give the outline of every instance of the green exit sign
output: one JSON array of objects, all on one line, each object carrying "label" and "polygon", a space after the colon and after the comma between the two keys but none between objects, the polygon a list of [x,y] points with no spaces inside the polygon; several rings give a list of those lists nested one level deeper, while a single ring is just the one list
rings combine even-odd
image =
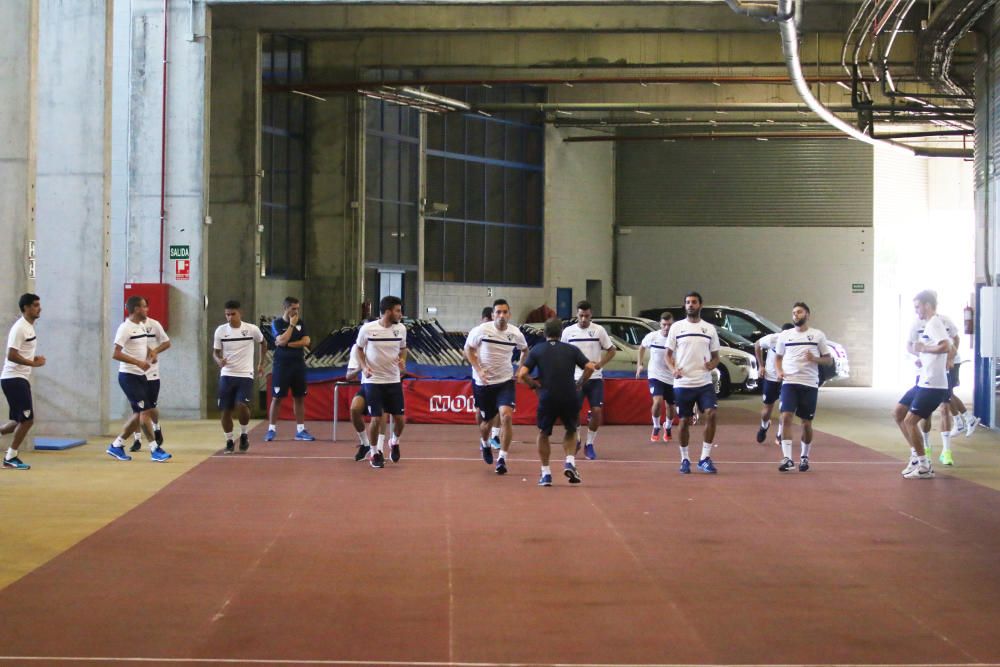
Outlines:
[{"label": "green exit sign", "polygon": [[852,292],[857,293],[863,293],[865,289],[864,283],[852,283]]},{"label": "green exit sign", "polygon": [[169,248],[169,257],[171,260],[180,259],[190,259],[190,252],[189,245],[171,245]]}]

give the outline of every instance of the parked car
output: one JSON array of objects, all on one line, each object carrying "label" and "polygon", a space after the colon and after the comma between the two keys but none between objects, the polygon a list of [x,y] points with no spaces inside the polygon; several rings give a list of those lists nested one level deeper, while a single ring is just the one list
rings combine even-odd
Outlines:
[{"label": "parked car", "polygon": [[[702,307],[701,318],[721,328],[754,342],[766,335],[781,331],[780,326],[750,310],[728,306],[711,305]],[[828,340],[834,362],[834,367],[820,366],[821,379],[823,382],[834,379],[846,378],[850,376],[850,367],[846,349],[838,343]],[[639,312],[642,317],[653,316],[658,319],[663,311],[670,311],[676,319],[687,317],[683,306],[672,306],[658,309],[646,309]]]}]

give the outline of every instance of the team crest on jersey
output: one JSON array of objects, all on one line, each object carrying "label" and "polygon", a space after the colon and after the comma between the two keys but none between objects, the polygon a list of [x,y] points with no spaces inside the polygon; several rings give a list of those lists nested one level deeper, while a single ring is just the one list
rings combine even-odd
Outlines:
[{"label": "team crest on jersey", "polygon": [[24,410],[22,413],[25,418],[30,418],[31,416],[31,411],[30,409],[28,410]]},{"label": "team crest on jersey", "polygon": [[241,330],[241,335],[246,336],[250,335],[249,334],[249,331],[245,329]]},{"label": "team crest on jersey", "polygon": [[706,327],[702,327],[701,329],[703,333],[707,334],[707,330],[708,331]]},{"label": "team crest on jersey", "polygon": [[811,335],[807,335],[807,340],[809,341],[813,341],[813,336]]},{"label": "team crest on jersey", "polygon": [[280,392],[280,387],[276,386],[275,387],[274,385],[273,390],[276,395]]},{"label": "team crest on jersey", "polygon": [[296,330],[301,330],[302,327],[301,324],[295,326]]},{"label": "team crest on jersey", "polygon": [[143,408],[144,408],[145,401],[138,401],[137,403],[138,407]]},{"label": "team crest on jersey", "polygon": [[590,331],[589,334],[592,339],[595,335],[596,334],[592,331]]},{"label": "team crest on jersey", "polygon": [[513,335],[511,334],[507,334],[508,341],[513,341]]}]

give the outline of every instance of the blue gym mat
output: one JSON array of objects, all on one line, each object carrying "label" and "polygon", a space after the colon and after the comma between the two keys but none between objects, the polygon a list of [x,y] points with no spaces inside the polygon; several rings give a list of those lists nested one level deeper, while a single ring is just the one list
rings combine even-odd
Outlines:
[{"label": "blue gym mat", "polygon": [[86,444],[86,439],[63,438],[43,437],[34,437],[34,450],[63,450],[79,446]]}]

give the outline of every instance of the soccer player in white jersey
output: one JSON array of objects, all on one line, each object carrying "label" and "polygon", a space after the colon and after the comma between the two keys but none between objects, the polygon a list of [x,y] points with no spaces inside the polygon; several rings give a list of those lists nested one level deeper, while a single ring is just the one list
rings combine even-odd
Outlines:
[{"label": "soccer player in white jersey", "polygon": [[694,407],[696,403],[704,416],[705,430],[698,468],[704,472],[713,474],[718,472],[711,458],[716,425],[717,400],[711,373],[719,364],[719,340],[715,326],[701,320],[702,296],[696,292],[689,292],[684,299],[686,319],[673,324],[670,328],[666,342],[667,360],[674,377],[674,397],[677,409],[681,417],[680,445],[681,465],[679,470],[681,474],[690,474],[690,461],[688,451],[690,428],[694,415]]},{"label": "soccer player in white jersey", "polygon": [[[501,431],[499,413],[494,418],[491,423],[490,437],[488,442],[494,451],[501,449],[500,436]],[[491,322],[493,321],[493,306],[487,306],[482,309],[480,324]],[[477,412],[477,421],[481,421],[478,410]]]},{"label": "soccer player in white jersey", "polygon": [[[616,350],[604,327],[593,322],[592,304],[588,301],[582,299],[577,305],[577,323],[570,325],[563,330],[561,341],[566,342],[580,349],[596,369],[587,381],[581,385],[580,396],[581,408],[584,398],[588,402],[590,414],[585,449],[585,457],[591,461],[597,458],[595,444],[598,430],[602,422],[604,395],[604,383],[601,369],[615,356]],[[577,368],[575,372],[577,381],[583,376],[583,369]]]},{"label": "soccer player in white jersey", "polygon": [[[148,412],[151,408],[148,392],[148,385],[145,373],[156,360],[156,356],[149,346],[149,338],[144,322],[147,316],[148,304],[142,296],[130,296],[126,303],[126,309],[129,315],[119,327],[115,335],[113,359],[120,362],[118,380],[133,412],[132,417],[126,421],[121,432],[105,452],[119,461],[129,461],[132,457],[124,451],[125,443],[138,428],[143,419],[148,419]],[[151,460],[155,462],[167,461],[173,457],[154,441],[151,444]]]},{"label": "soccer player in white jersey", "polygon": [[[762,405],[760,413],[760,425],[755,438],[758,443],[763,443],[769,428],[774,406],[780,396],[781,382],[778,378],[775,363],[775,348],[781,332],[776,332],[764,336],[756,341],[754,345],[758,368],[764,369],[762,389]],[[782,434],[782,425],[779,418],[776,434],[777,443],[780,447]],[[782,326],[782,332],[794,328],[794,324],[786,323]],[[766,362],[763,356],[766,352]]]},{"label": "soccer player in white jersey", "polygon": [[[673,375],[666,361],[666,343],[670,328],[673,323],[673,314],[665,310],[660,316],[660,329],[647,334],[639,346],[636,379],[640,379],[644,361],[644,352],[648,349],[650,353],[647,375],[649,390],[652,397],[652,406],[651,411],[652,425],[651,442],[658,442],[662,434],[663,443],[672,439],[672,420],[675,413]],[[667,406],[666,420],[660,425],[664,402]]]},{"label": "soccer player in white jersey", "polygon": [[784,472],[793,469],[792,452],[793,442],[791,438],[793,417],[798,416],[801,423],[799,472],[809,471],[809,456],[813,435],[812,422],[816,412],[819,382],[819,365],[831,365],[833,361],[824,333],[809,326],[810,308],[803,302],[796,302],[792,309],[792,321],[794,328],[782,332],[775,347],[775,365],[777,378],[781,383],[780,395],[781,443],[783,457],[778,470]]},{"label": "soccer player in white jersey", "polygon": [[906,479],[926,479],[934,477],[934,472],[926,452],[918,423],[923,419],[929,419],[935,410],[948,400],[947,368],[954,351],[953,345],[943,322],[936,314],[937,299],[934,292],[925,289],[914,297],[914,307],[918,317],[925,322],[918,341],[913,344],[913,351],[919,355],[920,371],[916,388],[908,412],[904,418],[901,427],[912,449],[910,461],[902,473]]},{"label": "soccer player in white jersey", "polygon": [[262,332],[256,325],[242,321],[241,305],[239,301],[229,300],[224,305],[224,315],[227,322],[215,330],[213,341],[213,358],[220,370],[220,379],[217,396],[218,406],[221,411],[221,424],[225,437],[225,454],[234,453],[234,433],[233,414],[235,411],[240,425],[239,452],[246,452],[249,447],[248,429],[251,414],[250,409],[254,387],[254,349],[259,348],[259,360],[256,369],[258,375],[263,375],[267,346]]},{"label": "soccer player in white jersey", "polygon": [[[359,439],[359,446],[355,456],[355,461],[362,461],[367,457],[371,449],[367,428],[364,419],[364,415],[367,410],[367,402],[363,384],[353,398],[350,407],[350,417]],[[350,351],[348,363],[345,373],[345,380],[352,382],[358,381],[361,375],[361,367],[357,344],[353,344]],[[386,430],[383,426],[378,437],[378,449],[382,449]],[[383,414],[383,423],[387,419],[387,415]]]},{"label": "soccer player in white jersey", "polygon": [[359,362],[363,373],[362,380],[365,398],[371,419],[369,441],[378,441],[369,464],[374,468],[384,468],[384,456],[380,436],[384,422],[383,414],[393,415],[393,427],[389,442],[390,448],[390,460],[395,463],[400,460],[400,447],[399,440],[404,427],[404,401],[401,376],[404,372],[407,353],[406,342],[407,330],[402,324],[402,302],[397,296],[385,296],[380,301],[381,319],[364,324],[359,330],[357,342]]},{"label": "soccer player in white jersey", "polygon": [[3,457],[2,467],[8,469],[27,470],[31,468],[19,458],[19,447],[33,424],[34,414],[30,382],[31,369],[46,365],[45,356],[36,355],[37,340],[34,325],[41,313],[40,298],[37,294],[25,293],[19,299],[19,307],[22,315],[13,325],[8,335],[4,365],[0,378],[0,387],[9,405],[9,421],[0,427],[0,437],[13,433],[12,441]]},{"label": "soccer player in white jersey", "polygon": [[510,310],[508,302],[503,299],[495,299],[493,306],[494,321],[476,326],[468,335],[464,349],[472,367],[474,400],[479,413],[480,448],[484,463],[493,464],[493,453],[487,439],[490,432],[490,424],[495,416],[499,413],[501,428],[501,446],[495,466],[495,474],[502,475],[507,473],[506,457],[512,440],[512,423],[516,402],[516,395],[513,365],[513,354],[516,349],[521,351],[518,371],[525,361],[526,339],[516,326],[509,324]]},{"label": "soccer player in white jersey", "polygon": [[150,346],[156,360],[151,362],[149,368],[146,372],[147,384],[147,392],[151,407],[146,414],[150,421],[140,423],[140,429],[134,433],[134,441],[130,449],[131,453],[141,450],[141,437],[144,430],[149,440],[155,440],[158,445],[163,446],[163,437],[159,422],[158,399],[160,388],[160,369],[158,361],[159,355],[171,346],[170,340],[160,322],[148,316],[144,321]]}]

